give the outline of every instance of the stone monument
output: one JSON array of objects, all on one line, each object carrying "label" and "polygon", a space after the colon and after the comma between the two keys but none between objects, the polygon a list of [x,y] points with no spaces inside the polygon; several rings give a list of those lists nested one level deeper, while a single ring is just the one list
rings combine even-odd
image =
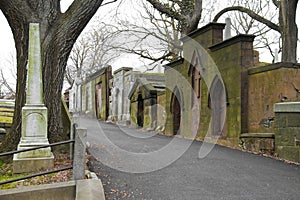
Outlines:
[{"label": "stone monument", "polygon": [[[29,39],[27,84],[26,103],[22,110],[22,133],[20,141],[18,145],[18,150],[21,150],[49,144],[47,136],[47,124],[48,118],[47,109],[44,104],[43,99],[42,67],[41,64],[41,55],[40,32],[38,23],[30,23],[29,32]],[[36,171],[42,169],[48,169],[54,167],[54,158],[50,147],[14,154],[13,163],[13,169],[14,173],[19,173]]]}]

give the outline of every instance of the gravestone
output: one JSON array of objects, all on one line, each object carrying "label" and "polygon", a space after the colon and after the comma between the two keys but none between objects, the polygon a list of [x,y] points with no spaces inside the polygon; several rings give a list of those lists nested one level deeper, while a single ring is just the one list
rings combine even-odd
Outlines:
[{"label": "gravestone", "polygon": [[[43,102],[43,91],[42,74],[41,57],[40,36],[39,23],[30,23],[29,32],[28,69],[27,82],[26,103],[22,110],[22,133],[20,141],[18,145],[18,150],[21,150],[49,144],[47,136],[47,124],[48,118],[47,109]],[[13,169],[14,173],[32,172],[42,169],[48,169],[54,167],[54,158],[50,147],[14,154],[13,163]]]}]

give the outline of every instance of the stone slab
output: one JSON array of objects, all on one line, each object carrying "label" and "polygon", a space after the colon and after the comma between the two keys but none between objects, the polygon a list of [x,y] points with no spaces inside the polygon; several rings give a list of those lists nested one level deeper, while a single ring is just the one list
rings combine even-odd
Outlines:
[{"label": "stone slab", "polygon": [[274,104],[274,111],[275,113],[282,112],[300,112],[300,102],[286,102],[282,103],[278,103]]},{"label": "stone slab", "polygon": [[38,171],[42,169],[43,170],[50,169],[54,167],[54,158],[53,153],[50,157],[40,158],[18,158],[16,153],[14,156],[13,161],[14,159],[13,166],[13,173],[19,173],[34,172]]},{"label": "stone slab", "polygon": [[97,179],[89,179],[87,180],[80,180],[76,181],[76,200],[105,200],[105,197],[103,188],[101,180]]},{"label": "stone slab", "polygon": [[21,187],[21,188],[5,190],[1,190],[0,195],[0,199],[3,200],[14,200],[18,199],[37,200],[45,199],[50,200],[74,200],[75,198],[75,184],[74,180],[69,182],[57,183],[40,185]]}]

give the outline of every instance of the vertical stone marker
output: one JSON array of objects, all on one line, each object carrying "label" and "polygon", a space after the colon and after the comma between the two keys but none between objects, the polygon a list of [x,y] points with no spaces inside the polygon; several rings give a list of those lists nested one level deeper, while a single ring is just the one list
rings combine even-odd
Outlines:
[{"label": "vertical stone marker", "polygon": [[[48,122],[47,108],[44,106],[43,97],[42,68],[41,63],[41,55],[40,32],[38,23],[30,23],[29,32],[29,46],[27,84],[26,104],[22,109],[22,132],[21,139],[18,145],[18,150],[21,150],[49,144],[47,136],[47,120]],[[36,171],[42,169],[48,169],[54,167],[54,158],[50,147],[46,148],[14,154],[13,163],[13,169],[14,173],[19,173]]]}]

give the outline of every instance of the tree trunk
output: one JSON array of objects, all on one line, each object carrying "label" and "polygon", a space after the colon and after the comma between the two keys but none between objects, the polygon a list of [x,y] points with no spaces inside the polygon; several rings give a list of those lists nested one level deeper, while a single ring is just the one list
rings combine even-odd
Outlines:
[{"label": "tree trunk", "polygon": [[282,40],[282,61],[296,63],[297,61],[297,50],[298,30],[297,25],[295,20],[296,18],[296,10],[298,2],[298,0],[283,0],[281,1],[280,12],[280,21]]},{"label": "tree trunk", "polygon": [[35,0],[0,0],[0,8],[7,19],[13,33],[17,52],[17,83],[15,107],[12,129],[6,136],[0,148],[0,151],[7,151],[15,149],[20,139],[21,133],[21,110],[25,102],[25,97],[26,79],[27,73],[26,69],[28,54],[29,23],[34,22],[40,23],[43,76],[43,82],[44,100],[45,104],[48,109],[48,136],[51,143],[65,138],[66,134],[62,133],[61,106],[61,99],[64,76],[67,60],[74,43],[86,25],[101,5],[103,0],[75,0],[65,13],[60,13],[60,0],[53,1]]},{"label": "tree trunk", "polygon": [[[28,39],[29,35],[24,33],[29,33],[29,27],[26,22],[25,18],[19,16],[10,10],[2,9],[3,13],[8,21],[9,24],[14,24],[14,26],[10,26],[14,37],[15,45],[17,56],[17,77],[16,92],[14,114],[13,119],[13,123],[11,129],[11,131],[7,133],[0,147],[0,152],[4,152],[16,149],[21,136],[21,118],[22,120],[21,111],[23,106],[24,106],[26,98],[25,91],[26,93],[26,80],[27,72],[26,68],[28,57]],[[23,45],[16,45],[21,44]],[[9,4],[6,5],[9,6]]]}]

